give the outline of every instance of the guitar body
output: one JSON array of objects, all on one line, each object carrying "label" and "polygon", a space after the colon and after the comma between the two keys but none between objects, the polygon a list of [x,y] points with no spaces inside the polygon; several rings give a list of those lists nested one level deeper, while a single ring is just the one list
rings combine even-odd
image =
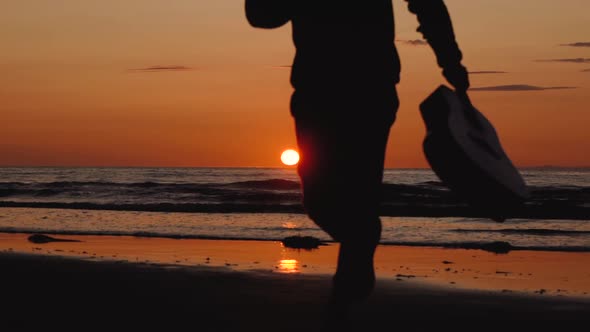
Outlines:
[{"label": "guitar body", "polygon": [[432,169],[445,185],[476,210],[480,214],[498,221],[502,221],[509,217],[515,209],[522,205],[529,196],[525,182],[504,151],[494,128],[484,115],[474,108],[467,98],[463,99],[458,96],[449,88],[441,86],[420,105],[421,113],[426,126],[427,132],[423,145],[425,155]]}]

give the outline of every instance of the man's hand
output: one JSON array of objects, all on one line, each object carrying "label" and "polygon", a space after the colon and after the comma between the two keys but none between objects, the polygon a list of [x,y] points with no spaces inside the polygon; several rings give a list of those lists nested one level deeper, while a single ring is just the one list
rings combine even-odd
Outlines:
[{"label": "man's hand", "polygon": [[467,91],[470,85],[468,73],[467,69],[461,64],[456,65],[444,67],[443,74],[447,80],[455,89],[458,94],[466,94]]}]

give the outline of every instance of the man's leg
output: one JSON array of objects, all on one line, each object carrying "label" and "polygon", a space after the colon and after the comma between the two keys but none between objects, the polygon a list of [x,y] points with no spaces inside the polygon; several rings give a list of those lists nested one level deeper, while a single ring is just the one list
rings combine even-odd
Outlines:
[{"label": "man's leg", "polygon": [[302,184],[304,205],[310,218],[340,244],[337,272],[334,277],[334,296],[336,300],[344,302],[359,301],[368,296],[373,288],[375,279],[373,264],[373,256],[381,235],[381,223],[379,219],[379,208],[385,151],[390,125],[387,121],[375,122],[368,121],[348,122],[332,122],[296,120],[296,130],[301,159],[298,169]]}]

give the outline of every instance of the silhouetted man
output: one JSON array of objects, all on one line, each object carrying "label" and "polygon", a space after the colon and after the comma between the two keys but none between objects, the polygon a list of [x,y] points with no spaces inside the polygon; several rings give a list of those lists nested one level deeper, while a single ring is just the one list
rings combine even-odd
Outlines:
[{"label": "silhouetted man", "polygon": [[[291,100],[291,113],[295,120],[297,141],[301,156],[298,171],[302,184],[304,206],[310,218],[340,244],[337,270],[333,279],[333,299],[346,303],[363,300],[371,293],[375,282],[373,256],[381,235],[381,223],[379,217],[380,196],[387,139],[399,105],[396,88],[400,75],[400,62],[394,43],[394,20],[391,0],[246,0],[246,14],[251,26],[270,29],[280,27],[291,20],[296,53],[291,76],[291,83],[295,90]],[[419,30],[434,50],[445,77],[459,92],[466,92],[469,86],[467,71],[461,64],[462,56],[457,44],[448,12],[443,0],[407,0],[410,11],[416,14],[420,23]]]}]

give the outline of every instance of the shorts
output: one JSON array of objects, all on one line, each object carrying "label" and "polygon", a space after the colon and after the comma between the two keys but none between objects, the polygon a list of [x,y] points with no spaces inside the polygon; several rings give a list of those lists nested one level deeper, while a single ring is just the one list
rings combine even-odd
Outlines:
[{"label": "shorts", "polygon": [[398,106],[396,95],[395,104],[385,103],[380,107],[388,107],[393,117],[373,116],[362,110],[356,109],[359,119],[348,115],[353,114],[351,107],[360,107],[358,102],[337,106],[344,116],[338,117],[295,117],[295,124],[298,146],[301,157],[298,167],[298,172],[302,186],[304,208],[312,220],[335,240],[341,242],[376,227],[375,222],[380,223],[378,219],[386,148],[390,129]]}]

